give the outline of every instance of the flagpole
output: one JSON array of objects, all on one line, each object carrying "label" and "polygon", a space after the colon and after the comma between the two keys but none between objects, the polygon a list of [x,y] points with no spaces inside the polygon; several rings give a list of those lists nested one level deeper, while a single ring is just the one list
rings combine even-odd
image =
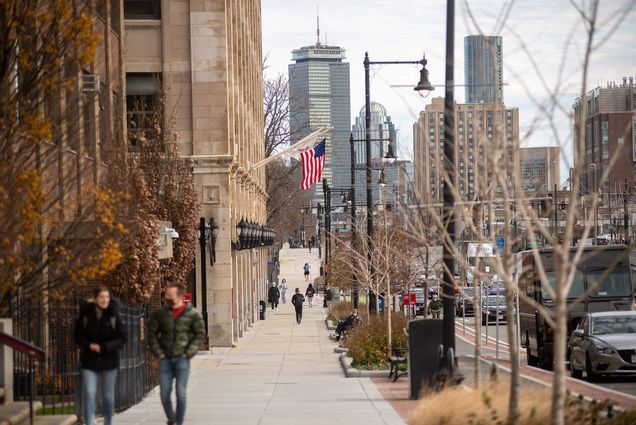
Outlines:
[{"label": "flagpole", "polygon": [[323,127],[318,130],[314,132],[302,139],[296,143],[283,150],[272,155],[252,165],[251,169],[255,169],[259,168],[288,153],[292,151],[297,151],[304,148],[309,145],[317,139],[321,137],[326,136],[330,129],[326,127]]}]

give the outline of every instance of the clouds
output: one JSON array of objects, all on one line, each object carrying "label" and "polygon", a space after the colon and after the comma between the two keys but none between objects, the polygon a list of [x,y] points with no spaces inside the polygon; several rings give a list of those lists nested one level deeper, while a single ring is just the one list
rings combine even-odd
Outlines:
[{"label": "clouds", "polygon": [[[521,129],[527,129],[541,113],[538,104],[544,104],[556,86],[562,85],[559,100],[563,109],[568,112],[580,88],[581,62],[585,44],[585,30],[576,11],[567,0],[515,1],[501,34],[504,38],[504,79],[508,84],[504,89],[505,102],[507,106],[520,108]],[[362,62],[366,50],[373,60],[418,60],[425,51],[429,64],[430,79],[433,84],[444,84],[445,24],[445,2],[429,0],[320,0],[321,40],[345,47],[351,67],[352,117],[364,102],[364,79]],[[311,0],[262,0],[263,50],[269,56],[267,73],[286,73],[292,49],[315,43],[316,3]],[[636,75],[636,17],[633,0],[606,1],[600,3],[599,38],[611,34],[611,38],[592,57],[589,84],[621,79],[625,75]],[[390,85],[415,84],[419,76],[417,66],[386,66],[373,69],[372,98],[385,106],[398,128],[400,143],[407,145],[412,143],[412,125],[425,104],[410,88],[395,88]],[[478,26],[489,35],[504,14],[509,0],[475,0],[467,2]],[[462,0],[456,2],[455,79],[459,85],[463,82],[463,36],[478,33]],[[527,145],[543,145],[557,143],[551,132],[545,132],[545,124],[523,142]],[[569,142],[570,123],[565,113],[558,115],[559,137],[562,142]],[[562,170],[568,170],[566,160],[571,157],[571,152],[564,152]],[[457,87],[456,100],[463,103],[464,90]],[[620,18],[622,24],[616,32],[611,31]],[[444,93],[440,86],[432,96]]]}]

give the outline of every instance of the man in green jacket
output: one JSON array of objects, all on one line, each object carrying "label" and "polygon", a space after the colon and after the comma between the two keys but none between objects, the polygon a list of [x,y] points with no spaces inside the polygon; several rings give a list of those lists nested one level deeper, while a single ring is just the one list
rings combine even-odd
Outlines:
[{"label": "man in green jacket", "polygon": [[[152,354],[159,359],[160,395],[164,410],[168,420],[168,425],[183,425],[186,407],[186,396],[187,384],[190,371],[190,359],[198,352],[201,341],[205,333],[203,320],[201,314],[191,306],[184,302],[185,289],[180,284],[172,283],[165,290],[165,301],[166,305],[153,312],[148,325],[149,335],[149,344]],[[172,384],[175,381],[177,403],[175,415],[171,400]]]}]

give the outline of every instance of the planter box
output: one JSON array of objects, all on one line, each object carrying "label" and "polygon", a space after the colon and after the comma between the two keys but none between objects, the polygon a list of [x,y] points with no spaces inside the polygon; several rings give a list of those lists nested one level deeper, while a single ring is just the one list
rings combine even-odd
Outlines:
[{"label": "planter box", "polygon": [[387,378],[389,374],[390,370],[389,369],[371,370],[360,370],[355,368],[351,365],[352,359],[348,357],[343,353],[340,357],[340,362],[346,377],[349,378],[354,378],[367,377],[365,378],[383,377]]}]

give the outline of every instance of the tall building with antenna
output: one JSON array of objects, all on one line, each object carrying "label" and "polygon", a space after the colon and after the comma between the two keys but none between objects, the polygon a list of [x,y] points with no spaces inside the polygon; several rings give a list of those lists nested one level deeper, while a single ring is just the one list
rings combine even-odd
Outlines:
[{"label": "tall building with antenna", "polygon": [[[333,130],[327,141],[327,159],[323,175],[332,187],[346,187],[350,185],[350,153],[349,138],[351,126],[350,99],[350,74],[349,63],[345,61],[345,49],[337,46],[322,44],[320,38],[320,21],[317,13],[316,43],[292,51],[292,63],[288,66],[290,105],[290,125],[293,143],[321,127],[329,127]],[[314,198],[316,202],[323,202],[322,185],[317,185]]]}]

